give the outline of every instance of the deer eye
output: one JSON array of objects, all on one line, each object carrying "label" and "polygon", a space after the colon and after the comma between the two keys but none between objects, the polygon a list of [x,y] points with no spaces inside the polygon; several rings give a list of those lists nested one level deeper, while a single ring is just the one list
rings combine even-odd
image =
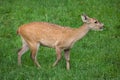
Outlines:
[{"label": "deer eye", "polygon": [[98,21],[93,22],[96,23],[98,23]]}]

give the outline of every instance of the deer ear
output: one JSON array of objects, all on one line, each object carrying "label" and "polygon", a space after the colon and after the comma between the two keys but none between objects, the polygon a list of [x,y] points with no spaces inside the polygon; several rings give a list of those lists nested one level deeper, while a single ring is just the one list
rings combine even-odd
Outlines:
[{"label": "deer ear", "polygon": [[85,15],[81,15],[81,18],[83,22],[88,23],[89,17]]}]

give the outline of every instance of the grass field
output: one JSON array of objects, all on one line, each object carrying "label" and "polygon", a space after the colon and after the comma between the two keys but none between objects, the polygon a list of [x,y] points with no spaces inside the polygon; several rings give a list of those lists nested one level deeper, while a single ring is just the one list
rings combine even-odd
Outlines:
[{"label": "grass field", "polygon": [[[0,80],[120,80],[120,0],[0,0]],[[21,46],[21,42],[20,37],[16,34],[16,30],[17,30],[19,26],[25,23],[36,21],[42,21],[49,22],[57,24],[64,26],[69,26],[73,28],[76,28],[83,24],[79,15],[83,14],[83,13],[87,14],[91,17],[95,17],[105,25],[104,31],[100,32],[95,31],[91,31],[81,40],[74,45],[71,51],[71,68],[68,72],[65,68],[65,60],[63,56],[62,59],[56,67],[51,67],[56,58],[55,52],[54,49],[43,47],[39,48],[39,52],[37,57],[42,67],[41,69],[37,69],[35,65],[33,63],[30,57],[30,51],[29,51],[25,54],[22,57],[22,62],[23,66],[22,67],[18,67],[17,62],[17,52],[20,48]]]}]

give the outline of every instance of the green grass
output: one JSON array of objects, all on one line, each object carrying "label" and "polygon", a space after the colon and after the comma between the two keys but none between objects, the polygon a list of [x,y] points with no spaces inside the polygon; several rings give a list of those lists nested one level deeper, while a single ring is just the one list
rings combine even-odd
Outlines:
[{"label": "green grass", "polygon": [[[0,0],[0,80],[120,80],[120,0]],[[82,13],[87,13],[90,17],[94,17],[105,24],[105,29],[101,32],[91,31],[87,34],[88,35],[75,44],[71,51],[71,70],[67,71],[65,68],[65,60],[63,56],[62,59],[56,67],[52,68],[51,66],[55,60],[56,55],[54,49],[43,47],[42,46],[39,50],[38,57],[37,57],[42,67],[41,69],[37,69],[30,58],[30,51],[29,51],[24,55],[22,57],[22,62],[23,66],[18,68],[17,63],[17,52],[18,50],[21,46],[21,42],[20,37],[16,34],[16,30],[17,30],[19,26],[25,23],[36,21],[42,21],[49,22],[61,25],[63,26],[78,27],[83,24],[79,15],[84,14]]]}]

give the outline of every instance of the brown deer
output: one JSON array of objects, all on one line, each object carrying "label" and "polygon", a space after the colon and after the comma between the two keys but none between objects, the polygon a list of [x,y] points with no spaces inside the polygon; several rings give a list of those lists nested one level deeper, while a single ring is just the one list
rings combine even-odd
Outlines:
[{"label": "brown deer", "polygon": [[70,50],[76,41],[80,40],[82,38],[87,34],[89,30],[97,30],[101,31],[103,28],[103,24],[101,23],[97,20],[93,18],[91,18],[85,15],[81,15],[82,20],[84,23],[81,27],[77,28],[63,27],[58,25],[45,22],[34,22],[20,26],[17,32],[21,37],[23,45],[22,46],[22,47],[18,53],[18,65],[21,65],[21,57],[29,48],[31,51],[31,57],[35,64],[39,67],[40,67],[40,65],[37,60],[37,53],[39,46],[46,46],[52,48],[54,48],[56,51],[57,58],[53,65],[54,66],[58,63],[61,58],[61,52],[64,51],[64,53],[66,61],[66,67],[69,71],[70,67],[70,62],[69,64],[70,58]]}]

